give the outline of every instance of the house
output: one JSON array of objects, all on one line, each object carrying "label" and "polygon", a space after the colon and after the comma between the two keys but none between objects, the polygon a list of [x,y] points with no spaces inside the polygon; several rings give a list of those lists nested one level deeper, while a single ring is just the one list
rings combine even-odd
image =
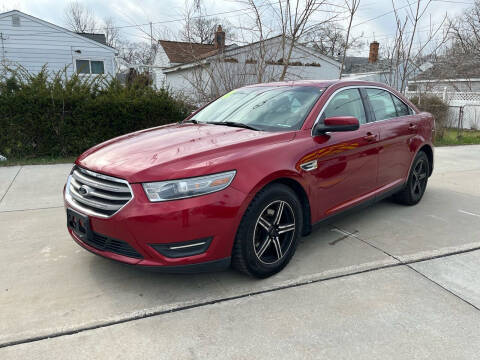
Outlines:
[{"label": "house", "polygon": [[346,57],[342,77],[351,80],[373,81],[387,84],[399,91],[404,92],[407,84],[406,81],[402,82],[405,73],[406,80],[413,78],[430,67],[432,64],[424,59],[417,61],[418,63],[409,62],[405,70],[402,60],[395,63],[397,59],[380,58],[379,53],[379,43],[374,41],[370,44],[369,57]]},{"label": "house", "polygon": [[75,72],[81,74],[107,74],[114,75],[116,71],[115,56],[117,51],[113,48],[106,45],[104,34],[96,34],[76,33],[48,22],[16,10],[0,13],[0,46],[1,56],[0,69],[21,67],[31,73],[38,73],[44,65],[50,73],[57,72],[66,68],[67,74],[71,75]]},{"label": "house", "polygon": [[[160,40],[154,63],[155,79],[156,87],[164,86],[191,99],[196,102],[205,102],[228,91],[241,86],[257,83],[275,81],[279,79],[283,69],[283,55],[290,46],[290,39],[278,36],[241,46],[225,44],[225,34],[220,25],[216,31],[214,44],[202,44]],[[341,64],[335,60],[303,45],[295,44],[288,66],[285,80],[338,79]]]},{"label": "house", "polygon": [[447,56],[442,57],[431,63],[429,67],[412,79],[408,81],[408,90],[405,94],[409,97],[418,96],[422,94],[432,95],[441,98],[449,107],[447,115],[447,126],[452,127],[461,126],[468,129],[480,129],[480,62],[473,58],[463,57],[459,55],[455,57]]},{"label": "house", "polygon": [[350,80],[357,80],[381,82],[387,82],[390,73],[388,65],[385,60],[379,58],[379,42],[373,41],[370,45],[369,57],[349,56],[345,57],[344,70],[341,78],[347,78]]},{"label": "house", "polygon": [[419,74],[413,79],[408,82],[408,91],[418,91],[422,92],[429,91],[466,92],[480,92],[480,61],[473,59],[457,59],[453,60],[446,57],[440,59],[435,62],[427,69]]}]

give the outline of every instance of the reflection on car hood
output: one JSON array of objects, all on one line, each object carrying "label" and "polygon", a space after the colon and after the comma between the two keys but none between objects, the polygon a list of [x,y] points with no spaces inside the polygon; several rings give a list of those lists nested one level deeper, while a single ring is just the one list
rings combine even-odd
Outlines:
[{"label": "reflection on car hood", "polygon": [[91,170],[126,179],[131,182],[142,182],[202,175],[235,168],[234,163],[236,158],[258,152],[262,146],[290,140],[295,136],[293,132],[272,133],[218,125],[192,124],[173,124],[128,134],[108,141],[89,149],[78,158],[77,164]]}]

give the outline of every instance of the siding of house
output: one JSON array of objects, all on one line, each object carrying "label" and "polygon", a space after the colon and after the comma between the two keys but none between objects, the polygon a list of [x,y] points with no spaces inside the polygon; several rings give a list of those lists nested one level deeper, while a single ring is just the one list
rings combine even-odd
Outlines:
[{"label": "siding of house", "polygon": [[[165,82],[170,89],[191,97],[194,102],[203,102],[204,99],[197,97],[198,93],[197,87],[201,85],[208,92],[225,92],[233,88],[258,83],[256,64],[249,64],[247,60],[257,59],[259,51],[258,44],[226,52],[224,56],[228,61],[234,59],[235,62],[223,62],[213,61],[208,65],[210,73],[215,74],[213,82],[207,72],[198,66],[184,69],[165,70]],[[294,48],[290,62],[303,64],[301,65],[289,65],[285,80],[321,80],[338,79],[340,71],[340,64],[332,59],[321,56],[317,56],[300,48]],[[265,58],[274,62],[282,58],[280,44],[276,38],[265,45],[267,54]],[[281,65],[268,64],[264,72],[263,82],[274,81],[278,79],[283,69]],[[229,85],[225,90],[221,87],[225,84]],[[213,89],[216,85],[219,89]],[[316,64],[314,66],[308,64]]]},{"label": "siding of house", "polygon": [[166,77],[164,73],[163,72],[163,68],[171,66],[168,58],[163,48],[159,45],[155,56],[154,63],[155,68],[153,69],[154,79],[154,83],[156,87],[160,87],[165,83]]},{"label": "siding of house", "polygon": [[[66,67],[69,75],[73,74],[75,70],[75,59],[92,60],[104,60],[104,73],[115,75],[115,49],[111,49],[84,38],[76,34],[61,30],[18,12],[10,12],[0,16],[0,31],[3,37],[3,44],[0,48],[0,55],[5,64],[10,67],[22,66],[31,73],[36,73],[41,70],[42,66],[46,65],[49,71],[54,72],[62,70]],[[20,17],[20,26],[12,26],[12,14]],[[80,54],[76,52],[79,49]]]},{"label": "siding of house", "polygon": [[409,90],[426,91],[432,91],[441,92],[445,91],[462,92],[480,92],[480,79],[476,78],[474,79],[462,79],[440,80],[442,79],[428,81],[422,80],[417,81],[413,80],[408,82]]}]

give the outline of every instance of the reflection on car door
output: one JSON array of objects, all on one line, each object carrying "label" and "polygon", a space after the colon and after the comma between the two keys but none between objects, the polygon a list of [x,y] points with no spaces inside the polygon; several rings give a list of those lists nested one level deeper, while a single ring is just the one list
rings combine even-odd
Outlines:
[{"label": "reflection on car door", "polygon": [[363,101],[357,88],[349,88],[335,93],[320,114],[319,122],[328,117],[341,116],[353,116],[359,119],[360,125],[359,130],[344,132],[334,132],[319,136],[312,137],[312,141],[317,142],[317,150],[304,156],[306,160],[317,160],[317,168],[310,171],[316,179],[315,187],[312,191],[317,202],[316,206],[317,212],[313,214],[316,219],[331,215],[356,203],[368,197],[368,194],[375,190],[378,164],[379,138],[379,132],[375,123],[368,123]]},{"label": "reflection on car door", "polygon": [[376,121],[380,127],[380,140],[381,150],[379,155],[378,182],[379,187],[392,187],[400,184],[404,181],[409,169],[412,155],[409,149],[410,138],[415,135],[413,130],[415,126],[410,127],[410,123],[414,120],[414,116],[410,116],[410,109],[399,99],[386,90],[375,88],[367,88],[365,91]]}]

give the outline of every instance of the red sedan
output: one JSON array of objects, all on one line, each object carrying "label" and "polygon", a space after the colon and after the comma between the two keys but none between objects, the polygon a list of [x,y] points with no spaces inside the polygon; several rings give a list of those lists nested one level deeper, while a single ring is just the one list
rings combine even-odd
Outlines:
[{"label": "red sedan", "polygon": [[329,220],[341,213],[389,196],[404,204],[413,205],[421,200],[433,168],[432,134],[435,128],[432,114],[421,112],[399,93],[383,84],[353,81],[303,81],[265,84],[244,87],[230,92],[196,112],[182,122],[136,132],[113,139],[89,149],[77,159],[65,187],[68,230],[77,243],[93,253],[128,264],[172,272],[201,271],[225,268],[232,264],[236,269],[256,277],[267,277],[281,270],[293,256],[300,236],[308,234],[314,224]]}]

